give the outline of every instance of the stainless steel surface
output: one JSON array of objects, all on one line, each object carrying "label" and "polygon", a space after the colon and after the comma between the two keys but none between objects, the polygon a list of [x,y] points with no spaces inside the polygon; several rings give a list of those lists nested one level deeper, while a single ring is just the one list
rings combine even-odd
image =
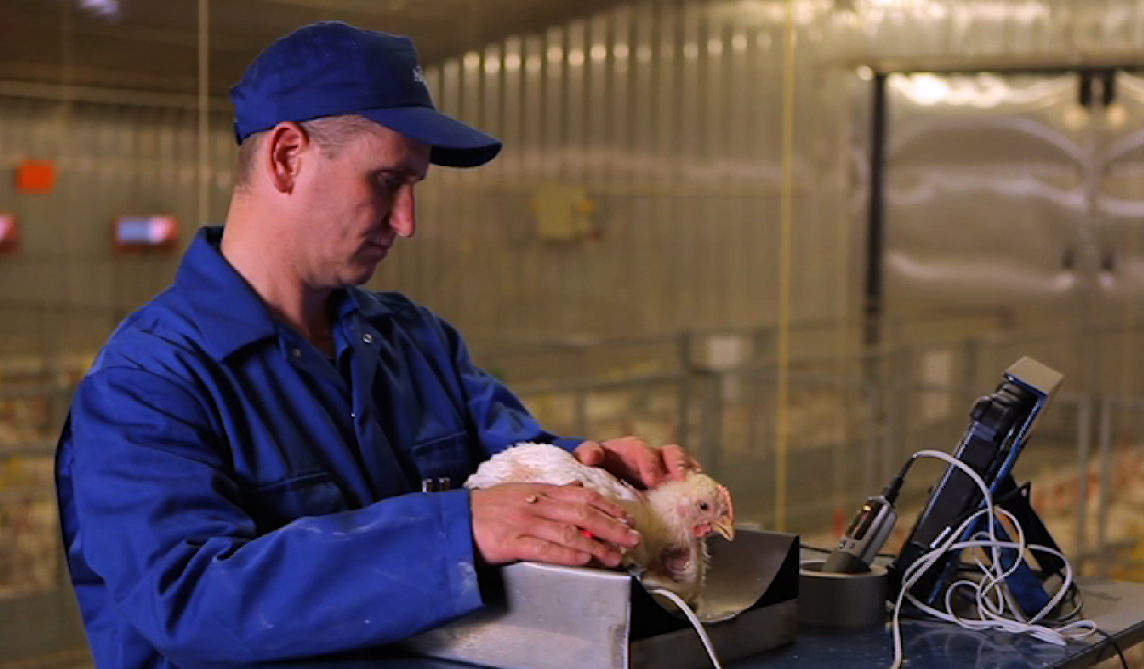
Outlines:
[{"label": "stainless steel surface", "polygon": [[[505,138],[507,150],[491,165],[479,171],[436,170],[419,192],[422,206],[418,238],[401,246],[380,269],[371,287],[402,290],[428,303],[474,338],[545,337],[582,333],[668,332],[699,323],[715,327],[745,326],[773,320],[778,206],[779,23],[740,23],[734,14],[720,14],[700,3],[646,2],[617,8],[560,26],[508,38],[444,59],[426,71],[440,107]],[[114,258],[106,240],[109,218],[126,210],[170,210],[178,216],[185,241],[201,223],[220,222],[225,214],[234,152],[226,103],[209,119],[212,186],[207,220],[197,214],[194,101],[128,93],[79,96],[99,102],[71,102],[67,88],[10,86],[0,89],[0,107],[10,139],[0,143],[0,160],[15,161],[28,153],[61,161],[61,195],[36,202],[14,197],[28,229],[24,253],[0,266],[0,282],[14,293],[32,277],[34,296],[22,288],[19,297],[70,305],[105,305],[126,312],[167,284],[177,257]],[[842,189],[841,99],[816,86],[798,88],[795,316],[801,320],[836,316],[834,267],[852,267],[836,233]],[[600,236],[564,245],[538,240],[531,201],[540,187],[555,182],[585,189]],[[839,74],[818,71],[813,55],[799,58],[800,78],[833,81]],[[66,332],[87,347],[96,336],[81,320]],[[59,141],[61,127],[74,142]],[[0,197],[11,195],[5,182]]]},{"label": "stainless steel surface", "polygon": [[[114,10],[103,14],[91,8],[97,3],[76,1],[1,0],[0,11],[7,38],[0,42],[0,77],[56,81],[69,80],[83,85],[160,90],[196,90],[196,47],[200,25],[196,12],[196,0],[168,0],[159,4],[142,0],[111,0],[102,4]],[[588,0],[576,3],[546,3],[521,0],[343,0],[234,0],[210,3],[211,91],[221,96],[259,50],[276,37],[304,23],[326,19],[346,20],[373,28],[414,35],[425,60],[431,64],[498,39],[612,6],[615,0]],[[60,44],[65,40],[73,42],[68,49]]]},{"label": "stainless steel surface", "polygon": [[[768,25],[744,30],[698,3],[646,2],[623,7],[524,37],[520,55],[506,42],[444,62],[441,99],[445,108],[506,137],[506,151],[490,169],[469,175],[430,179],[425,185],[422,235],[383,266],[377,284],[412,289],[470,332],[493,337],[506,331],[543,338],[568,333],[667,332],[699,321],[715,326],[744,325],[770,319],[768,305],[775,303],[770,267],[775,260],[776,165],[777,71]],[[599,235],[574,242],[556,243],[539,240],[530,202],[539,189],[552,183],[585,189]],[[809,242],[816,229],[834,229],[833,198],[815,198],[816,207],[799,218],[801,267],[825,267],[837,251]],[[801,316],[830,316],[829,286],[810,281],[797,286]],[[841,164],[833,150],[817,150],[816,175],[831,175]],[[830,144],[833,124],[823,114],[820,128],[806,136]],[[472,85],[451,86],[451,72]],[[454,208],[435,209],[442,201],[465,203]],[[405,270],[415,264],[424,269],[415,276]],[[806,118],[821,118],[809,104]]]},{"label": "stainless steel surface", "polygon": [[1130,54],[1143,40],[1144,21],[1138,4],[1132,0],[849,0],[845,2],[807,3],[825,13],[829,4],[840,8],[835,17],[836,30],[845,40],[846,52],[871,58],[896,59],[955,57],[965,59],[1001,56],[1008,59],[1039,58],[1042,63],[1047,61],[1066,62],[1082,54],[1093,56],[1109,53]]},{"label": "stainless steel surface", "polygon": [[[797,601],[792,599],[749,611],[707,630],[721,664],[755,656],[763,652],[795,642],[797,633]],[[630,669],[708,669],[712,664],[693,629],[683,629],[643,639],[633,644]]]},{"label": "stainless steel surface", "polygon": [[[713,0],[698,3],[711,18],[751,30],[781,24],[791,9],[809,47],[831,59],[857,58],[876,59],[1007,57],[1067,60],[1111,54],[1130,54],[1144,39],[1144,18],[1133,0],[796,0]],[[0,79],[17,73],[21,78],[120,87],[193,90],[197,25],[194,0],[148,3],[141,0],[118,0],[102,3],[117,10],[109,14],[82,8],[79,1],[47,3],[34,0],[2,0],[0,9],[10,36],[0,46]],[[264,43],[299,23],[333,17],[414,35],[431,63],[511,36],[615,6],[611,0],[593,0],[577,3],[547,3],[524,0],[395,0],[372,2],[357,0],[242,0],[212,3],[210,21],[213,89],[220,93]],[[70,38],[74,43],[69,49],[59,43]]]},{"label": "stainless steel surface", "polygon": [[502,568],[505,602],[441,628],[419,635],[407,643],[411,648],[421,654],[514,669],[580,667],[623,668],[627,667],[630,600],[630,578],[627,574],[603,570],[566,568],[536,563],[519,563]]},{"label": "stainless steel surface", "polygon": [[[1144,359],[1139,350],[1141,338],[1140,323],[1144,310],[1141,305],[1144,294],[1144,234],[1140,229],[1144,211],[1144,81],[1138,74],[1119,72],[1113,81],[1115,100],[1111,106],[1099,106],[1093,113],[1094,124],[1100,129],[1100,162],[1094,185],[1094,244],[1097,264],[1096,297],[1093,301],[1101,312],[1101,321],[1120,324],[1125,330],[1120,336],[1103,338],[1101,348],[1104,352],[1098,374],[1112,385],[1108,390],[1132,396],[1144,386],[1139,379],[1144,370]],[[1139,435],[1139,423],[1117,425],[1122,434],[1129,426]]]},{"label": "stainless steel surface", "polygon": [[802,560],[800,567],[799,583],[798,616],[800,625],[844,629],[853,629],[881,625],[886,619],[887,569],[879,564],[872,564],[869,572],[849,574],[839,573],[822,573],[825,560]]},{"label": "stainless steel surface", "polygon": [[[433,35],[446,42],[439,20],[479,19],[465,30],[490,37],[478,45],[458,38],[428,75],[443,107],[505,136],[510,148],[492,167],[471,175],[439,170],[423,190],[421,238],[395,254],[373,285],[403,289],[429,302],[469,332],[493,336],[505,330],[546,336],[569,331],[669,330],[698,321],[736,326],[771,319],[775,302],[774,282],[780,52],[785,2],[643,2],[611,8],[593,5],[580,11],[600,10],[584,19],[496,39],[500,7],[489,0],[463,7],[433,2],[398,8],[346,8],[347,16],[401,26],[436,26]],[[853,289],[861,257],[839,223],[848,202],[860,202],[861,188],[846,187],[843,135],[868,130],[861,117],[848,115],[846,90],[856,77],[826,66],[842,52],[932,56],[945,49],[1016,56],[1036,52],[1067,54],[1070,47],[1122,48],[1141,32],[1139,15],[1129,3],[997,2],[853,2],[794,2],[799,33],[796,141],[796,307],[799,319],[835,315],[847,286]],[[33,116],[45,125],[68,118],[71,136],[84,143],[89,126],[115,124],[125,132],[98,148],[68,150],[90,167],[68,181],[71,198],[97,205],[42,212],[55,220],[34,228],[51,230],[129,205],[174,208],[191,230],[200,223],[188,195],[194,172],[146,169],[136,181],[116,177],[146,157],[112,161],[143,132],[191,132],[194,117],[153,119],[135,111],[126,92],[119,107],[45,105]],[[1069,272],[1052,272],[1069,240],[1068,192],[1017,197],[1028,206],[1020,217],[1000,213],[1007,234],[992,247],[1014,253],[1005,260],[1032,263],[1036,273],[1019,277],[1011,291],[1055,294],[1068,288]],[[73,277],[97,277],[122,303],[136,302],[161,288],[172,263],[142,260],[129,270],[105,253],[69,253],[67,270],[50,261],[19,269],[22,276],[40,273],[39,292],[69,304],[88,302],[96,287],[75,287]],[[603,237],[583,245],[559,248],[536,242],[529,201],[538,185],[556,180],[583,184],[594,203]],[[180,2],[162,11],[127,1],[121,26],[76,16],[77,46],[121,31],[143,38],[134,21],[188,33],[173,42],[193,45],[193,26],[171,22]],[[953,272],[942,299],[965,303],[966,276],[994,276],[997,256],[962,248],[937,266],[909,251],[902,271]],[[220,184],[209,194],[212,221],[223,216],[233,152],[225,113],[211,119],[213,170]],[[237,17],[260,13],[273,0],[248,0],[215,10],[211,44],[225,50]],[[1068,182],[1068,168],[1034,140],[1026,160],[1037,160]],[[61,18],[15,0],[7,0],[3,9],[27,11],[23,19],[48,24]],[[101,249],[104,230],[87,222],[73,237],[86,237],[85,250]],[[1004,177],[1010,189],[1044,190],[1044,175],[1025,178]],[[268,30],[306,16],[296,6],[264,27]],[[952,214],[932,228],[969,225],[973,220]],[[20,131],[8,145],[24,152],[33,133]],[[193,165],[193,141],[171,161]],[[1046,241],[1016,249],[1004,241],[1017,238]],[[27,256],[44,246],[32,232]],[[1031,233],[1021,236],[1012,231],[1015,217]],[[211,82],[233,81],[225,72],[212,72]],[[841,302],[843,312],[858,305],[852,296]],[[998,87],[978,85],[982,99]],[[47,156],[60,148],[32,149]]]},{"label": "stainless steel surface", "polygon": [[[710,552],[710,567],[704,592],[694,612],[704,623],[716,623],[729,620],[754,605],[772,584],[796,536],[788,534],[744,529],[737,531],[735,540],[710,539],[708,544]],[[659,598],[665,608],[672,608],[666,599]]]},{"label": "stainless steel surface", "polygon": [[1079,312],[1076,272],[1064,266],[1065,254],[1076,253],[1084,217],[1083,181],[1086,157],[1081,132],[1065,125],[1066,114],[1075,111],[1077,85],[1075,75],[1051,77],[907,74],[891,76],[888,83],[886,298],[886,309],[897,312],[940,306],[982,306],[1013,307],[1021,311],[1052,310],[1058,317]]},{"label": "stainless steel surface", "polygon": [[[1077,326],[1074,346],[1047,345],[1030,339],[1018,352],[1043,358],[1065,371],[1072,389],[1127,388],[1143,369],[1134,330],[1138,297],[1144,294],[1144,274],[1138,271],[1141,241],[1135,225],[1144,196],[1134,175],[1141,172],[1140,133],[1130,120],[1144,113],[1144,89],[1138,78],[1121,73],[1115,79],[1116,102],[1109,108],[1100,104],[1103,80],[1095,78],[1093,92],[1096,104],[1081,107],[1079,75],[940,75],[921,73],[890,76],[887,187],[886,310],[896,314],[973,306],[1006,310],[1010,330],[1033,333],[1061,322]],[[1115,323],[1122,334],[1098,335],[1097,329]]]},{"label": "stainless steel surface", "polygon": [[[503,596],[486,610],[417,636],[407,644],[420,654],[514,669],[556,669],[588,667],[611,669],[646,667],[677,669],[710,666],[695,631],[689,628],[644,638],[630,638],[634,615],[638,615],[631,602],[633,579],[627,574],[603,569],[573,568],[523,562],[502,567]],[[728,662],[794,640],[797,610],[793,600],[747,611],[771,585],[783,561],[795,547],[795,535],[739,529],[733,542],[711,541],[710,584],[696,612],[709,621],[707,631],[718,656]],[[674,606],[664,609],[682,615]]]}]

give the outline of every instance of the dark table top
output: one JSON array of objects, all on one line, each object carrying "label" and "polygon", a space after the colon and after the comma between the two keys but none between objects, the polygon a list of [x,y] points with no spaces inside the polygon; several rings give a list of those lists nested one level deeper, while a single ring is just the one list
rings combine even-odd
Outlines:
[{"label": "dark table top", "polygon": [[[958,669],[975,668],[1027,669],[1038,668],[1073,669],[1092,666],[1103,659],[1115,656],[1115,650],[1105,638],[1096,635],[1063,647],[1043,642],[1025,635],[972,631],[934,620],[905,620],[902,624],[905,666],[932,669]],[[827,666],[833,669],[861,669],[889,667],[893,659],[893,644],[889,623],[882,627],[850,632],[832,632],[802,629],[794,643],[745,659],[724,664],[725,669],[790,669]],[[1084,618],[1092,620],[1124,649],[1144,640],[1144,584],[1089,579],[1080,581],[1084,597]],[[384,657],[364,657],[295,662],[261,666],[322,669],[456,669],[473,665],[421,657],[395,655],[391,653]]]}]

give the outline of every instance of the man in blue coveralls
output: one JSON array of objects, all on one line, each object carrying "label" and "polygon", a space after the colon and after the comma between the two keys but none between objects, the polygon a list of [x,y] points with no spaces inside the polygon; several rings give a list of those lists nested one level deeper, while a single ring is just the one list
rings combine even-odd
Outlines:
[{"label": "man in blue coveralls", "polygon": [[172,286],[120,324],[75,394],[56,458],[59,504],[69,567],[97,666],[119,669],[252,662],[330,653],[396,641],[482,608],[482,567],[529,559],[567,565],[618,564],[620,548],[639,542],[619,507],[583,488],[512,483],[472,492],[458,486],[488,456],[517,441],[550,441],[646,487],[697,465],[678,445],[653,448],[633,437],[604,442],[565,439],[546,433],[503,385],[474,365],[458,332],[426,308],[399,294],[360,290],[397,239],[414,234],[414,184],[425,177],[430,163],[467,168],[486,163],[501,149],[498,141],[435,110],[409,39],[323,21],[279,39],[256,59],[232,91],[240,149],[238,179],[225,226],[202,228],[187,251]]}]

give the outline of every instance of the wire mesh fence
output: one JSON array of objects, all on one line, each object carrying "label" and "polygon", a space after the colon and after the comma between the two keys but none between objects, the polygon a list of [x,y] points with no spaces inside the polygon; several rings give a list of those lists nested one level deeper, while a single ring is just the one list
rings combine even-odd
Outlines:
[{"label": "wire mesh fence", "polygon": [[[1031,350],[1047,365],[1077,368],[1078,337],[1087,350],[1131,336],[1134,332],[1063,332],[1053,337],[973,337],[902,343],[844,355],[833,343],[854,340],[857,326],[808,326],[796,358],[781,366],[770,353],[775,332],[770,329],[678,333],[659,337],[474,345],[477,363],[501,375],[547,428],[556,433],[596,439],[635,433],[653,444],[682,443],[732,490],[741,523],[799,533],[807,544],[829,546],[865,497],[881,489],[909,455],[923,447],[951,451],[967,427],[973,400],[994,390],[1004,369]],[[1016,466],[1018,481],[1030,481],[1033,502],[1055,538],[1082,573],[1144,581],[1144,523],[1137,512],[1144,500],[1144,441],[1140,437],[1144,395],[1125,394],[1132,368],[1108,376],[1108,392],[1064,389],[1053,399]],[[92,361],[95,349],[62,347],[46,335],[28,336],[23,332],[62,327],[57,315],[41,310],[18,328],[3,328],[0,363],[0,537],[0,618],[33,609],[74,617],[73,600],[61,557],[52,476],[54,445],[75,387]],[[886,548],[892,551],[903,538],[940,469],[937,464],[919,464],[911,474],[900,502],[902,521]],[[50,648],[83,643],[77,625],[53,627],[64,638]],[[18,647],[19,640],[4,639],[5,647]]]}]

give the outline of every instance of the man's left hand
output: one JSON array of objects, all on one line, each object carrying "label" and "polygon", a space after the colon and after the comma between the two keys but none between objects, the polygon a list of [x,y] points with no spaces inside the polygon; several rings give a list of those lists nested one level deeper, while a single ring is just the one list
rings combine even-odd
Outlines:
[{"label": "man's left hand", "polygon": [[617,439],[604,441],[585,441],[575,449],[575,456],[582,464],[600,467],[638,487],[646,489],[654,487],[665,481],[682,480],[687,470],[701,471],[697,460],[688,455],[682,447],[672,444],[657,448],[650,446],[638,437],[629,436]]}]

